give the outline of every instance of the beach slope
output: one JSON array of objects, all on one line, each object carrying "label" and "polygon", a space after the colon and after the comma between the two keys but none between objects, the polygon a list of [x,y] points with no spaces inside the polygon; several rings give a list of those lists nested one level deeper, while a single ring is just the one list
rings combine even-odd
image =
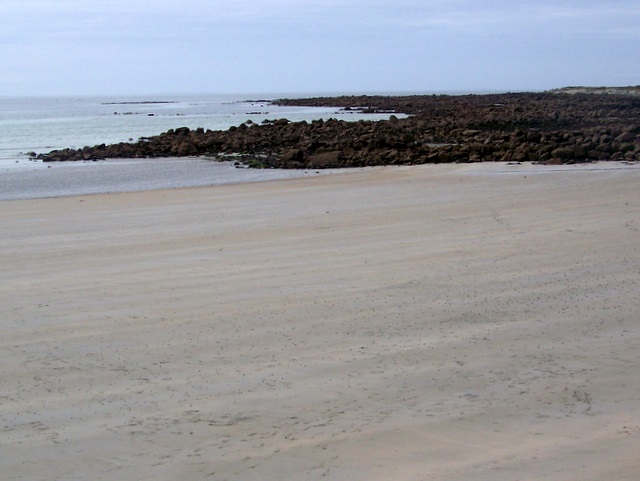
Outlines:
[{"label": "beach slope", "polygon": [[199,479],[232,480],[576,480],[637,480],[640,475],[640,349],[640,276],[640,170],[637,165],[607,164],[562,167],[494,164],[382,167],[330,176],[217,187],[0,202],[0,353],[0,469],[5,480],[152,480]]}]

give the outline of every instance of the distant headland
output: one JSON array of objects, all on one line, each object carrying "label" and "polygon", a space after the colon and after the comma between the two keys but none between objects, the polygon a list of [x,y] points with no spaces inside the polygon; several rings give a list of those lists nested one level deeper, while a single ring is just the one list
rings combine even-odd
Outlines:
[{"label": "distant headland", "polygon": [[249,121],[224,131],[178,128],[132,143],[104,144],[78,149],[65,149],[39,155],[43,162],[105,159],[110,158],[153,158],[175,156],[206,156],[219,159],[235,158],[242,165],[266,168],[328,168],[435,163],[501,161],[505,162],[574,163],[610,160],[640,162],[640,86],[630,87],[568,87],[542,92],[471,95],[351,96],[274,100],[272,104],[294,106],[329,106],[358,112],[389,113],[389,119],[377,121],[349,121],[327,120],[292,122],[286,119],[266,120],[260,124]]},{"label": "distant headland", "polygon": [[640,85],[636,86],[618,87],[596,87],[572,86],[551,90],[550,92],[554,93],[577,94],[598,94],[621,95],[633,95],[640,96]]}]

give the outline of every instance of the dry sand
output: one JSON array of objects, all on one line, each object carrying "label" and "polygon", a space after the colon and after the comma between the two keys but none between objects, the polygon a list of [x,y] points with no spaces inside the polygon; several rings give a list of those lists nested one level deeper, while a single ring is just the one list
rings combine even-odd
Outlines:
[{"label": "dry sand", "polygon": [[479,165],[379,168],[341,175],[242,185],[0,203],[0,311],[1,315],[0,470],[3,480],[606,480],[640,480],[640,167],[615,164],[560,168],[483,164]]}]

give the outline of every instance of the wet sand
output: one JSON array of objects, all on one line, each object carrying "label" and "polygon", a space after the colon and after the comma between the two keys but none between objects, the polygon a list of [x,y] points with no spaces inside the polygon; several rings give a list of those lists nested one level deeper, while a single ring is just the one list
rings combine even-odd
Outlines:
[{"label": "wet sand", "polygon": [[640,349],[640,223],[640,167],[610,163],[587,166],[546,167],[487,164],[377,168],[331,176],[213,187],[0,202],[0,352],[0,468],[6,480],[163,480],[186,479],[239,480],[577,480],[637,480],[640,475]]},{"label": "wet sand", "polygon": [[222,185],[314,176],[335,173],[337,170],[249,169],[236,167],[233,161],[220,162],[204,158],[183,158],[135,159],[113,159],[97,161],[57,162],[44,163],[40,161],[24,160],[14,166],[0,163],[0,200],[17,200],[128,192]]}]

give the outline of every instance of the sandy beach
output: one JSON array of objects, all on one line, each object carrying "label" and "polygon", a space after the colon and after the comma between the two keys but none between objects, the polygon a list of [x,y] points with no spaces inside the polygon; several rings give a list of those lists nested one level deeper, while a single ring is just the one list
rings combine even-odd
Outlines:
[{"label": "sandy beach", "polygon": [[4,480],[440,480],[619,480],[640,480],[640,195],[640,164],[611,163],[576,166],[481,164],[374,168],[334,175],[234,185],[0,202],[0,471]]}]

